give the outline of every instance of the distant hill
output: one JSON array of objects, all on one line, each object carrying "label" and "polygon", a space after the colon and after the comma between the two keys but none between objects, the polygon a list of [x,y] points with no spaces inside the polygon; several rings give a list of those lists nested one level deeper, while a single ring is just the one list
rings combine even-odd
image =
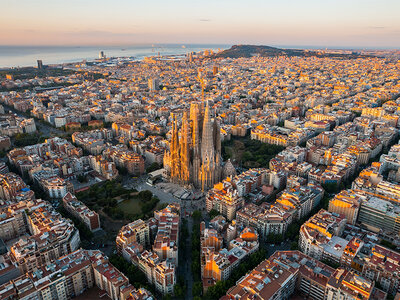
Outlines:
[{"label": "distant hill", "polygon": [[273,47],[268,46],[248,45],[235,45],[228,49],[214,55],[215,58],[236,58],[258,56],[265,57],[288,56],[297,56],[308,57],[312,56],[319,57],[327,57],[348,58],[346,59],[365,57],[373,57],[368,55],[363,55],[355,53],[350,54],[332,53],[326,53],[322,51],[309,50],[295,49],[284,49]]}]

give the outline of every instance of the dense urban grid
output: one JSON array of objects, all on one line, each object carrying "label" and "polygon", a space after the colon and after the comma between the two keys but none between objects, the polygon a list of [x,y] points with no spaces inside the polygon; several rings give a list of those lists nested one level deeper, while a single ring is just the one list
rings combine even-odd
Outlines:
[{"label": "dense urban grid", "polygon": [[154,56],[139,60],[129,57],[108,59],[103,51],[98,60],[47,66],[38,60],[38,67],[4,70],[0,74],[0,299],[290,299],[400,299],[400,281],[400,59],[345,52],[280,53],[231,58],[224,52],[205,51],[186,55]]}]

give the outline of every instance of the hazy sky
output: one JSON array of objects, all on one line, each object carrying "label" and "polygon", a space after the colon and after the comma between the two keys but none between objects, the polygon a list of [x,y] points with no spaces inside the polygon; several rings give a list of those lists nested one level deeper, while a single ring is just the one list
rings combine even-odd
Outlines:
[{"label": "hazy sky", "polygon": [[0,45],[99,45],[153,43],[198,43],[239,44],[294,45],[380,47],[400,48],[400,0],[239,0],[142,0],[11,0],[0,0]]}]

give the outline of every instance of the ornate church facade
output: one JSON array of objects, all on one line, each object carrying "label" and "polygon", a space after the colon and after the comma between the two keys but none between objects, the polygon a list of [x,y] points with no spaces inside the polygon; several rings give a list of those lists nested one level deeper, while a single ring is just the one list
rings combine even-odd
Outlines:
[{"label": "ornate church facade", "polygon": [[189,118],[186,110],[183,114],[181,128],[178,129],[177,118],[173,115],[173,121],[170,148],[164,155],[164,168],[171,182],[187,185],[191,184],[195,187],[204,191],[213,187],[213,185],[221,180],[223,170],[222,166],[220,125],[217,119],[212,120],[208,103],[208,101],[203,113],[202,105],[193,102],[190,107],[190,113]]}]

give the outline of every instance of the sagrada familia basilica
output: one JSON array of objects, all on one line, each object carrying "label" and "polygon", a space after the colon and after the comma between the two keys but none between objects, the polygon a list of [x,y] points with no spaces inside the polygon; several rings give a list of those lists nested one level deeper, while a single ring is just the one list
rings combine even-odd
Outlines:
[{"label": "sagrada familia basilica", "polygon": [[186,110],[183,114],[180,131],[178,125],[177,117],[173,115],[173,121],[170,148],[164,155],[164,167],[172,182],[184,185],[191,185],[204,191],[212,188],[214,184],[220,181],[222,177],[229,176],[229,169],[234,169],[230,161],[223,167],[221,152],[221,138],[220,127],[218,119],[211,119],[209,108],[208,101],[203,112],[204,105],[197,103],[192,103],[190,107],[190,114],[189,119]]}]

